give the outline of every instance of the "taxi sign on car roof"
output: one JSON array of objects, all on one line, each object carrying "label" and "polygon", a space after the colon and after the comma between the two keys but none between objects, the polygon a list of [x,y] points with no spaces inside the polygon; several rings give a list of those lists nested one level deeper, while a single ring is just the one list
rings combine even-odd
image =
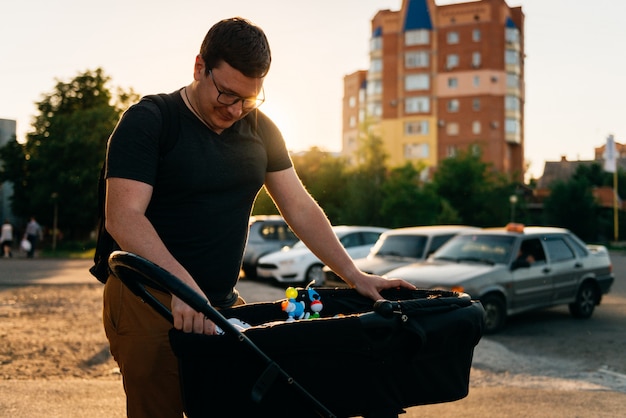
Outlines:
[{"label": "taxi sign on car roof", "polygon": [[510,232],[514,232],[523,233],[524,231],[524,225],[519,223],[508,223],[506,226],[506,231]]}]

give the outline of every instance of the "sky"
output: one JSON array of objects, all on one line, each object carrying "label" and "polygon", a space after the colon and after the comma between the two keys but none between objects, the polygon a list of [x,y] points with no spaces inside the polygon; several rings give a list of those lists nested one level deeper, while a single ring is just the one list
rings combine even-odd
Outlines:
[{"label": "sky", "polygon": [[[315,145],[329,151],[339,151],[341,146],[343,79],[345,75],[367,67],[371,20],[380,9],[400,10],[403,0],[317,0],[313,1],[255,0],[231,0],[218,2],[214,0],[106,0],[21,0],[4,2],[0,8],[0,118],[17,120],[17,139],[23,142],[37,112],[36,103],[53,91],[57,81],[67,82],[86,71],[100,67],[111,79],[109,88],[132,88],[140,95],[174,91],[192,81],[194,59],[205,34],[214,23],[224,18],[242,16],[263,27],[269,40],[273,58],[271,70],[265,81],[266,100],[261,109],[271,117],[281,129],[290,151],[303,151]],[[505,0],[510,7],[521,6],[525,15],[526,91],[525,114],[525,158],[530,164],[530,175],[540,178],[546,161],[594,159],[594,147],[602,146],[611,133],[618,143],[626,143],[626,55],[624,51],[626,2],[611,0]],[[437,5],[460,2],[436,0]]]}]

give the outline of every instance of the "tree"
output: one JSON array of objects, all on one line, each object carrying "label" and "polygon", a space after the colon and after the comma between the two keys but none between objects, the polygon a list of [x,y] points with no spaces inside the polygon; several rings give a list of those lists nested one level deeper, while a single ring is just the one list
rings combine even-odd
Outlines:
[{"label": "tree", "polygon": [[359,144],[356,155],[357,166],[350,171],[346,183],[346,188],[343,223],[348,223],[362,225],[387,225],[380,211],[383,200],[382,187],[388,174],[386,163],[388,156],[385,152],[382,138],[375,131],[375,126],[371,125],[366,121],[360,131]]},{"label": "tree", "polygon": [[426,187],[420,179],[420,170],[410,162],[402,166],[391,169],[388,177],[382,187],[382,201],[380,207],[380,213],[385,222],[385,226],[394,228],[421,225],[429,225],[435,223],[440,211],[442,202],[431,187]]},{"label": "tree", "polygon": [[25,144],[13,142],[6,145],[0,152],[5,164],[1,179],[14,182],[13,212],[24,218],[34,214],[44,225],[52,225],[53,209],[56,204],[58,211],[58,225],[69,239],[83,239],[94,229],[97,218],[97,183],[101,166],[104,160],[107,140],[123,109],[138,97],[135,93],[118,90],[116,105],[112,103],[112,94],[106,85],[110,81],[101,68],[92,71],[88,70],[68,82],[58,81],[53,91],[45,95],[37,105],[38,113],[33,122],[33,131],[28,133]]},{"label": "tree", "polygon": [[544,201],[544,210],[547,224],[563,227],[569,229],[585,241],[595,241],[600,234],[598,227],[599,208],[594,198],[589,180],[583,176],[579,176],[568,181],[563,181],[557,182],[551,186],[550,196]]},{"label": "tree", "polygon": [[477,226],[497,226],[504,225],[508,220],[508,209],[509,205],[508,198],[511,193],[507,191],[513,188],[507,181],[503,175],[495,172],[491,165],[482,161],[479,155],[466,152],[452,158],[448,158],[440,162],[439,166],[433,177],[433,186],[437,194],[450,205],[458,215],[462,223]]}]

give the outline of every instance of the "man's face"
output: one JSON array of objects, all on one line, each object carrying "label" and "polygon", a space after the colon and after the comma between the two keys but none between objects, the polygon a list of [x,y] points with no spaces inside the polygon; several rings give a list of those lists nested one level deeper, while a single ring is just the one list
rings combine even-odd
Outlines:
[{"label": "man's face", "polygon": [[217,66],[206,73],[204,61],[198,55],[194,69],[194,77],[197,83],[196,91],[198,110],[207,123],[218,133],[231,126],[261,104],[263,95],[263,78],[249,78],[223,61]]}]

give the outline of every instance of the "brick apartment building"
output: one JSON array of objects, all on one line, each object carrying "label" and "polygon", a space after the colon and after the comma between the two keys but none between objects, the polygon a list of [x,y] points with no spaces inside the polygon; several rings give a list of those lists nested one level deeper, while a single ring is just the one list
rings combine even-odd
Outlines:
[{"label": "brick apartment building", "polygon": [[342,155],[353,161],[364,131],[368,130],[381,137],[391,166],[401,165],[408,161],[421,162],[432,169],[439,161],[463,151],[480,153],[484,161],[492,163],[498,171],[509,174],[512,180],[522,181],[524,162],[524,16],[520,7],[511,8],[502,0],[483,0],[439,6],[432,0],[403,0],[400,11],[380,10],[371,21],[370,68],[344,76]]}]

